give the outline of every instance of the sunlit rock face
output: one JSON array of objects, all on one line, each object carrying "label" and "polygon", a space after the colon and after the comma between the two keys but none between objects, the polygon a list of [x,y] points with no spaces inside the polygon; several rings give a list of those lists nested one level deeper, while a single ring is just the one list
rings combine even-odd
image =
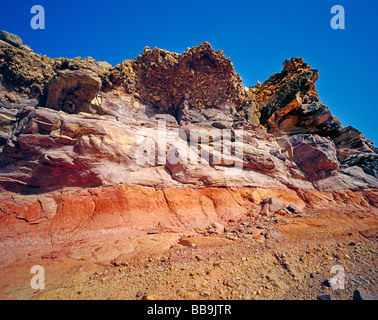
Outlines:
[{"label": "sunlit rock face", "polygon": [[[209,223],[209,217],[230,218],[249,214],[271,193],[294,195],[291,202],[300,207],[322,204],[322,193],[342,192],[337,202],[349,201],[366,206],[376,206],[377,170],[377,149],[360,132],[351,127],[344,128],[340,122],[319,99],[315,85],[319,73],[298,57],[284,61],[282,71],[273,75],[265,82],[246,89],[229,58],[206,42],[179,54],[156,48],[147,49],[133,60],[127,60],[113,67],[105,62],[98,62],[91,58],[51,59],[8,41],[0,41],[0,152],[1,223],[8,232],[16,232],[33,224],[33,232],[61,233],[78,228],[111,228],[123,225],[145,227],[159,221],[166,225],[188,226]],[[266,208],[262,211],[268,216],[272,213]]]}]

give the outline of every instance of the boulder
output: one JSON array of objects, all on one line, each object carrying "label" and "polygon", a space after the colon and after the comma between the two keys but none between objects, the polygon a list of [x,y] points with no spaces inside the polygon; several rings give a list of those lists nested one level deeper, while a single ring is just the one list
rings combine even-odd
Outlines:
[{"label": "boulder", "polygon": [[290,204],[287,208],[289,211],[296,214],[301,213],[301,209],[300,211],[294,204]]},{"label": "boulder", "polygon": [[282,201],[274,198],[272,197],[270,197],[266,199],[262,202],[263,205],[259,215],[261,215],[269,217],[277,212],[286,208],[286,204]]},{"label": "boulder", "polygon": [[225,232],[225,228],[224,225],[221,224],[217,222],[212,223],[208,228],[207,228],[210,233],[221,234],[223,234]]},{"label": "boulder", "polygon": [[20,48],[22,47],[23,43],[22,39],[18,36],[13,34],[6,31],[0,30],[0,40],[4,41],[10,44],[15,47]]},{"label": "boulder", "polygon": [[46,107],[57,110],[61,110],[70,113],[89,112],[90,103],[94,98],[101,88],[101,82],[100,78],[96,76],[96,74],[90,72],[79,70],[72,71],[68,70],[59,71],[59,72],[51,81],[48,87],[48,92],[46,104]]}]

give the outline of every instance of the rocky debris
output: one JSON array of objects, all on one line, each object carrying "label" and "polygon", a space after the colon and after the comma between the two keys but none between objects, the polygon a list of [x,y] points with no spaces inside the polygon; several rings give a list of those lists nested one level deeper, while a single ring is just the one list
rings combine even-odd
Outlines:
[{"label": "rocky debris", "polygon": [[18,48],[22,47],[23,43],[22,39],[16,35],[10,33],[2,30],[0,30],[0,40],[4,41],[12,45],[13,46]]},{"label": "rocky debris", "polygon": [[372,293],[367,292],[359,289],[360,290],[355,290],[354,294],[353,295],[353,300],[378,300],[378,294]]},{"label": "rocky debris", "polygon": [[184,238],[179,241],[178,243],[183,246],[186,246],[194,248],[212,247],[216,246],[218,247],[232,244],[231,240],[226,238],[224,239],[215,237],[199,236],[194,236],[192,237]]},{"label": "rocky debris", "polygon": [[[21,246],[7,246],[8,250],[24,250],[23,259],[13,259],[12,265],[0,260],[0,278],[7,289],[1,291],[2,299],[108,299],[112,300],[127,299],[138,299],[149,296],[155,296],[165,300],[182,299],[206,299],[247,300],[255,298],[262,300],[316,300],[318,296],[329,295],[334,300],[352,300],[353,292],[363,287],[364,292],[376,292],[374,260],[377,252],[377,243],[359,235],[358,231],[375,227],[376,219],[374,213],[366,211],[362,214],[361,210],[345,214],[345,207],[332,211],[319,210],[309,217],[292,217],[290,221],[261,221],[260,227],[275,226],[281,237],[270,238],[262,236],[265,241],[258,241],[244,233],[235,233],[233,229],[258,230],[254,222],[244,218],[225,223],[228,232],[237,235],[237,240],[227,241],[223,235],[212,234],[205,237],[194,232],[182,231],[177,235],[170,231],[151,234],[146,233],[146,228],[137,234],[134,229],[126,233],[104,228],[100,232],[93,230],[91,236],[85,238],[83,233],[70,233],[69,242],[61,245],[68,253],[56,259],[40,259],[46,254],[58,252],[59,245],[52,249],[50,244],[42,248],[41,254],[35,242],[24,238]],[[30,282],[30,265],[40,264],[50,271],[50,281],[46,281],[46,290],[26,290],[21,284]],[[321,284],[322,280],[330,276],[330,268],[338,263],[348,271],[344,290],[334,290]],[[124,255],[120,265],[112,264],[110,258],[122,252],[133,252],[138,253],[133,260],[130,254]],[[198,246],[177,245],[180,239],[192,239]],[[7,242],[11,239],[3,239],[1,245]],[[94,215],[93,220],[101,217]]]},{"label": "rocky debris", "polygon": [[329,295],[321,295],[317,297],[317,300],[332,300],[331,296]]},{"label": "rocky debris", "polygon": [[94,73],[86,72],[79,70],[69,71],[71,70],[64,70],[58,72],[51,80],[48,87],[48,92],[46,104],[47,108],[64,111],[68,113],[77,113],[82,112],[93,113],[89,111],[90,104],[100,90],[101,88],[101,81]]}]

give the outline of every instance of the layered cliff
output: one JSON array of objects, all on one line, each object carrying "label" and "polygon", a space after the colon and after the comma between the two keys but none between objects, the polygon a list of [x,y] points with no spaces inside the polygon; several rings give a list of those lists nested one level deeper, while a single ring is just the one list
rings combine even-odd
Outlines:
[{"label": "layered cliff", "polygon": [[326,105],[320,102],[315,85],[319,73],[300,58],[292,58],[283,62],[283,71],[250,88],[244,86],[231,61],[220,50],[216,51],[207,42],[178,54],[155,48],[147,48],[133,60],[127,60],[113,67],[105,62],[98,62],[91,58],[53,59],[34,53],[27,47],[0,40],[0,161],[1,237],[30,232],[41,235],[68,233],[75,230],[126,227],[148,229],[156,226],[190,228],[218,220],[225,220],[252,214],[263,205],[264,199],[273,195],[287,204],[295,204],[301,208],[346,206],[368,208],[377,206],[378,170],[378,150],[356,129],[343,126]]}]

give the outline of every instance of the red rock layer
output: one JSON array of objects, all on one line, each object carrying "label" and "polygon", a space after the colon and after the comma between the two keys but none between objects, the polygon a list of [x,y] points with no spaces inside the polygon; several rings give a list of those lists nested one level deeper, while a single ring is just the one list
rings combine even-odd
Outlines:
[{"label": "red rock layer", "polygon": [[120,186],[85,189],[73,189],[36,195],[22,195],[2,193],[0,199],[2,206],[0,213],[0,239],[10,238],[19,236],[57,239],[61,236],[70,236],[84,231],[117,228],[139,231],[158,230],[162,231],[177,230],[192,230],[197,227],[204,227],[216,221],[224,221],[237,220],[246,216],[258,205],[269,196],[282,200],[286,205],[293,204],[298,208],[306,210],[328,208],[375,210],[378,206],[378,189],[359,191],[348,190],[333,192],[322,192],[311,190],[243,188],[165,189],[146,187],[135,187],[120,185]]}]

